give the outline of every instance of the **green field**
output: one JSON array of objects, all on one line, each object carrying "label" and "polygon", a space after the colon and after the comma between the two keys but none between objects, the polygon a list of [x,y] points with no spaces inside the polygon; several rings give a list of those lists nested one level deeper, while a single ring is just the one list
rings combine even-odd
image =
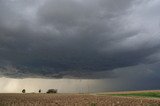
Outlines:
[{"label": "green field", "polygon": [[108,95],[119,96],[130,96],[143,97],[147,97],[160,98],[160,92],[141,92],[139,93],[133,93],[119,94],[110,94]]}]

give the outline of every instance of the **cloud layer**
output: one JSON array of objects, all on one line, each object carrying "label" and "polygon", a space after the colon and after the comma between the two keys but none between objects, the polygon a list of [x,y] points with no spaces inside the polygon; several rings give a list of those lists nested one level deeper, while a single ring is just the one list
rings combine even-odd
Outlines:
[{"label": "cloud layer", "polygon": [[114,70],[124,69],[127,67],[138,67],[135,69],[141,71],[138,66],[143,64],[143,67],[150,66],[146,68],[157,72],[159,62],[160,38],[159,34],[160,20],[159,10],[160,4],[159,0],[131,0],[133,1],[125,0],[68,0],[70,1],[62,0],[45,0],[47,1],[39,0],[0,0],[0,69],[1,76],[16,77],[39,77],[62,78],[66,77],[69,78],[113,78],[118,76]]}]

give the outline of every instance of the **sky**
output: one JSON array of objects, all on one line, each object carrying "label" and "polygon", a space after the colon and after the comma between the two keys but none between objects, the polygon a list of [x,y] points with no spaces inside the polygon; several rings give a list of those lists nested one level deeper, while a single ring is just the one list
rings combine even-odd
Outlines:
[{"label": "sky", "polygon": [[[106,91],[127,90],[156,89],[160,89],[158,81],[160,78],[159,74],[160,58],[160,16],[159,12],[160,8],[160,0],[0,0],[0,87],[0,92],[17,92],[27,85],[35,85],[28,88],[30,92],[34,89],[44,88],[45,91],[48,88],[57,88],[62,92],[80,92],[80,90],[75,88],[77,82],[86,93],[88,88],[88,83],[90,83],[91,91],[96,92]],[[12,82],[15,86],[14,91],[12,87],[7,88]],[[70,84],[70,87],[67,86],[69,80]]]}]

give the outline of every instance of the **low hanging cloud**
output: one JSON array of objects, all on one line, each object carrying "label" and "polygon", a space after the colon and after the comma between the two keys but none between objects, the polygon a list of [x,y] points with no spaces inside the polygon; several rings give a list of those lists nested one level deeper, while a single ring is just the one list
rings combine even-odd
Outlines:
[{"label": "low hanging cloud", "polygon": [[[148,1],[148,0],[106,0],[72,0],[68,1],[64,0],[45,0],[47,1],[39,0],[0,0],[0,69],[1,76],[22,78],[27,77],[70,78],[114,78],[118,76],[114,70],[127,67],[136,67],[141,64],[145,66],[149,65],[148,69],[155,69],[159,64],[160,38],[159,34],[160,20],[159,22],[160,16],[158,13],[160,2],[157,0]],[[139,70],[141,69],[137,68],[135,69]]]}]

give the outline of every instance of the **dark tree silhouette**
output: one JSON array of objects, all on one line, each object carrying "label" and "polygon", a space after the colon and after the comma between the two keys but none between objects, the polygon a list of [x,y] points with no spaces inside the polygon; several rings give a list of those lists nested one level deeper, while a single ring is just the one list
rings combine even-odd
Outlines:
[{"label": "dark tree silhouette", "polygon": [[45,93],[57,93],[57,89],[50,89]]},{"label": "dark tree silhouette", "polygon": [[41,93],[41,89],[39,89],[39,93]]},{"label": "dark tree silhouette", "polygon": [[23,88],[22,93],[25,93],[27,91],[24,89]]}]

